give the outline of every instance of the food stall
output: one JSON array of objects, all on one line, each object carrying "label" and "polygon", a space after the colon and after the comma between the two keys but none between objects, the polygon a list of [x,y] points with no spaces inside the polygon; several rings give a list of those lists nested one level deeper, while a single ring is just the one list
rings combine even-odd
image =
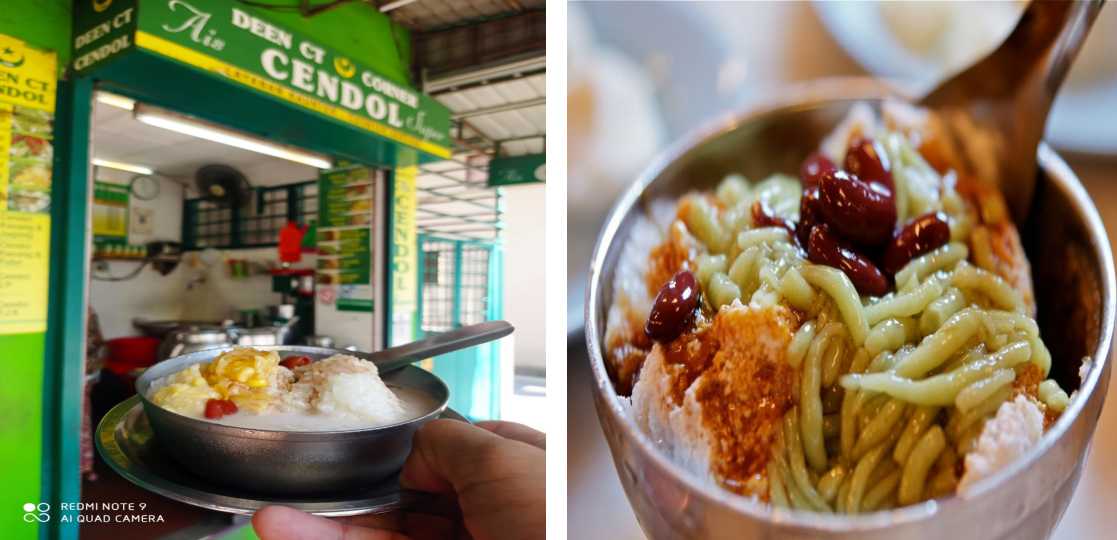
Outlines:
[{"label": "food stall", "polygon": [[[159,331],[160,315],[181,321],[198,312],[150,309],[174,301],[203,310],[206,324],[232,318],[242,344],[258,343],[250,329],[274,327],[299,315],[295,336],[304,339],[326,334],[338,345],[370,351],[418,338],[418,272],[415,183],[419,165],[451,156],[450,113],[444,106],[408,86],[398,30],[383,17],[375,21],[384,34],[369,48],[368,37],[347,40],[338,17],[316,28],[297,17],[218,0],[75,2],[69,68],[59,84],[53,144],[53,189],[35,190],[34,174],[13,175],[12,200],[36,207],[5,214],[5,226],[33,227],[43,269],[26,272],[28,294],[50,295],[40,314],[26,314],[45,345],[41,351],[29,345],[18,352],[45,358],[28,377],[45,381],[27,397],[41,402],[42,431],[36,422],[2,434],[34,440],[19,457],[35,474],[14,478],[13,493],[51,505],[55,519],[37,525],[50,536],[76,536],[78,520],[62,520],[66,503],[82,500],[80,474],[83,446],[75,434],[81,432],[90,308],[114,313],[115,302],[132,302],[126,323],[145,319],[153,325],[121,329],[120,322],[101,324],[106,339]],[[189,157],[180,138],[160,151],[186,163],[165,175],[163,163],[149,171],[120,168],[144,163],[142,151],[130,162],[113,161],[97,152],[121,149],[130,134],[137,144],[156,129],[230,148]],[[270,299],[251,315],[239,313],[237,302],[195,292],[213,284],[214,275],[230,290],[260,291]],[[253,172],[230,164],[239,153],[252,152],[299,164],[291,174]],[[157,294],[121,278],[138,269],[158,290]],[[36,138],[15,138],[31,159],[44,151]],[[54,107],[52,99],[25,115],[31,127]],[[170,355],[166,338],[159,338],[159,356]],[[40,225],[12,224],[11,215]],[[101,129],[115,117],[117,129]]]}]

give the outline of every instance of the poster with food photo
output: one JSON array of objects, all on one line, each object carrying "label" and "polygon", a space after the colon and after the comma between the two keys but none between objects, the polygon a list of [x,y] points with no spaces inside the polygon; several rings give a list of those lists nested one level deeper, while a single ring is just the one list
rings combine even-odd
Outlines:
[{"label": "poster with food photo", "polygon": [[17,211],[49,213],[53,152],[51,136],[53,120],[53,114],[47,111],[18,106],[13,107],[10,132],[9,165],[8,209]]},{"label": "poster with food photo", "polygon": [[54,55],[28,46],[18,40],[0,34],[0,49],[8,52],[0,58],[0,149],[0,210],[41,213],[49,213],[53,152],[52,140],[56,76]]}]

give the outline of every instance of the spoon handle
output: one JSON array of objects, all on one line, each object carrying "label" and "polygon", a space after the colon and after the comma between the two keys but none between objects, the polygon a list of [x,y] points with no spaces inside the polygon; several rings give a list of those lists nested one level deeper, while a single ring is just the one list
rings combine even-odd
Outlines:
[{"label": "spoon handle", "polygon": [[418,361],[502,338],[514,332],[512,325],[505,321],[488,321],[482,323],[466,326],[403,345],[389,348],[369,354],[368,359],[376,364],[381,375],[404,367]]},{"label": "spoon handle", "polygon": [[1052,1],[1032,0],[1008,38],[993,52],[969,68],[942,83],[921,100],[919,104],[936,112],[939,119],[943,138],[953,148],[963,171],[986,183],[998,186],[1016,222],[1023,224],[1031,207],[1035,184],[1036,151],[1044,133],[1047,117],[1058,90],[1105,0]]},{"label": "spoon handle", "polygon": [[[1011,33],[997,49],[977,63],[943,82],[920,101],[930,107],[957,106],[969,103],[976,99],[1012,101],[1019,96],[1035,97],[1028,87],[1039,83],[1048,107],[1094,22],[1105,0],[1050,1],[1033,0],[1027,7]],[[1046,114],[1036,115],[1045,119]]]}]

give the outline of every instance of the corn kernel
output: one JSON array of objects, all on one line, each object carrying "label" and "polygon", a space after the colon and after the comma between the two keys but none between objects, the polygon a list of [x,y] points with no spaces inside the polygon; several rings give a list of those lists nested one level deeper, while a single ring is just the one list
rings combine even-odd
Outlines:
[{"label": "corn kernel", "polygon": [[238,382],[244,382],[248,380],[251,376],[255,374],[256,370],[251,367],[244,367],[239,369],[235,378]]},{"label": "corn kernel", "polygon": [[251,388],[259,388],[267,386],[267,381],[258,377],[248,380],[247,384]]}]

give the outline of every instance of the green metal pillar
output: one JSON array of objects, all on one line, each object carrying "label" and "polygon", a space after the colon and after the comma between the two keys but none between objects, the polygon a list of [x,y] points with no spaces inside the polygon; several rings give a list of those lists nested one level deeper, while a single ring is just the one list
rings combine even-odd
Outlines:
[{"label": "green metal pillar", "polygon": [[52,194],[49,293],[44,373],[43,422],[42,501],[50,503],[54,519],[41,525],[40,538],[78,538],[78,525],[75,520],[65,523],[59,521],[61,503],[80,502],[80,441],[83,407],[86,306],[86,290],[88,202],[90,197],[89,162],[89,145],[93,84],[89,78],[61,81],[56,118],[55,158]]}]

